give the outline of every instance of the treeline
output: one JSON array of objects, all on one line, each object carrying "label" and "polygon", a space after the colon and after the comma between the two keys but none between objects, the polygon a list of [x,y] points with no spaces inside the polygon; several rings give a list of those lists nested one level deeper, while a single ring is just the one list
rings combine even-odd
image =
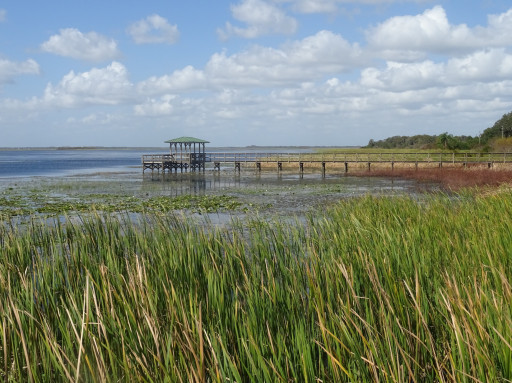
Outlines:
[{"label": "treeline", "polygon": [[446,132],[439,135],[394,136],[381,140],[370,140],[366,148],[401,149],[407,148],[414,149],[432,149],[437,148],[451,150],[461,150],[478,149],[483,151],[496,150],[503,150],[507,148],[512,148],[512,112],[506,114],[491,127],[484,130],[482,134],[475,137],[463,135],[461,136],[455,136]]}]

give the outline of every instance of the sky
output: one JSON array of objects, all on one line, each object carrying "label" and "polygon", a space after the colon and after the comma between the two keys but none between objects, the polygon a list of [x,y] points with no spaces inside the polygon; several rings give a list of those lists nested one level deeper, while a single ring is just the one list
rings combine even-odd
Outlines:
[{"label": "sky", "polygon": [[435,134],[478,135],[512,109],[512,2],[505,0],[128,0],[121,1],[88,0],[1,0],[0,5],[0,147],[95,146],[165,146],[164,141],[183,136],[192,136],[210,141],[212,146],[282,145],[355,146],[397,135]]}]

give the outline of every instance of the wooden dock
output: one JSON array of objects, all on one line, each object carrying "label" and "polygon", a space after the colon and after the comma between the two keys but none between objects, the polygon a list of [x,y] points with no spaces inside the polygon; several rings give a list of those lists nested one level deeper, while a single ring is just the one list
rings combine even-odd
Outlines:
[{"label": "wooden dock", "polygon": [[209,153],[188,153],[183,155],[157,154],[142,156],[142,170],[173,172],[204,169],[206,163],[212,163],[214,170],[220,170],[221,165],[231,164],[239,172],[242,166],[251,166],[260,171],[265,163],[267,168],[273,163],[276,170],[281,171],[284,164],[293,165],[302,173],[307,164],[313,164],[325,174],[328,164],[337,164],[335,169],[343,168],[346,173],[351,165],[363,166],[370,170],[373,164],[389,165],[392,170],[396,164],[408,164],[418,169],[419,166],[440,167],[448,165],[466,167],[477,165],[493,168],[497,164],[512,164],[512,153],[448,153],[430,152],[407,153],[399,152],[395,153],[387,152],[377,153],[369,152],[351,153],[285,153],[225,152],[219,153],[215,152]]}]

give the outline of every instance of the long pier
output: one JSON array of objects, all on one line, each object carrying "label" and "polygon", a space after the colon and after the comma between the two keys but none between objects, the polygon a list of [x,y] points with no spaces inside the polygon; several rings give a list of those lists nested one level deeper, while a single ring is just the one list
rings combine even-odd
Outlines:
[{"label": "long pier", "polygon": [[275,164],[277,171],[283,170],[283,164],[295,164],[302,173],[306,164],[313,164],[320,165],[324,174],[328,164],[338,164],[336,168],[342,167],[347,173],[351,164],[355,164],[359,167],[363,166],[370,170],[373,164],[387,164],[393,169],[396,164],[409,164],[417,168],[425,165],[441,167],[445,165],[468,167],[474,165],[485,166],[492,169],[496,164],[512,164],[512,153],[477,153],[463,152],[459,153],[421,152],[412,153],[396,152],[373,152],[321,153],[267,153],[245,152],[214,152],[210,153],[190,153],[186,155],[155,154],[142,156],[142,171],[148,170],[167,171],[171,172],[204,169],[206,163],[213,163],[213,170],[220,170],[221,165],[230,164],[234,165],[234,169],[240,171],[242,165],[253,164],[256,169],[261,170],[264,164]]}]

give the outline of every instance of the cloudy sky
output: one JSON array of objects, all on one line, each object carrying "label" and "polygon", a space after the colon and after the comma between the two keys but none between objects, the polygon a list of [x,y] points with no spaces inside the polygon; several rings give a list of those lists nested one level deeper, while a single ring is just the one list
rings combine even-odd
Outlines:
[{"label": "cloudy sky", "polygon": [[477,135],[506,113],[512,111],[512,4],[509,0],[144,0],[107,1],[101,0],[7,0],[0,3],[0,147],[41,146],[161,146],[165,140],[186,135],[207,139],[215,146],[276,145],[366,145],[369,139],[380,139],[395,135],[434,134],[443,133]]}]

